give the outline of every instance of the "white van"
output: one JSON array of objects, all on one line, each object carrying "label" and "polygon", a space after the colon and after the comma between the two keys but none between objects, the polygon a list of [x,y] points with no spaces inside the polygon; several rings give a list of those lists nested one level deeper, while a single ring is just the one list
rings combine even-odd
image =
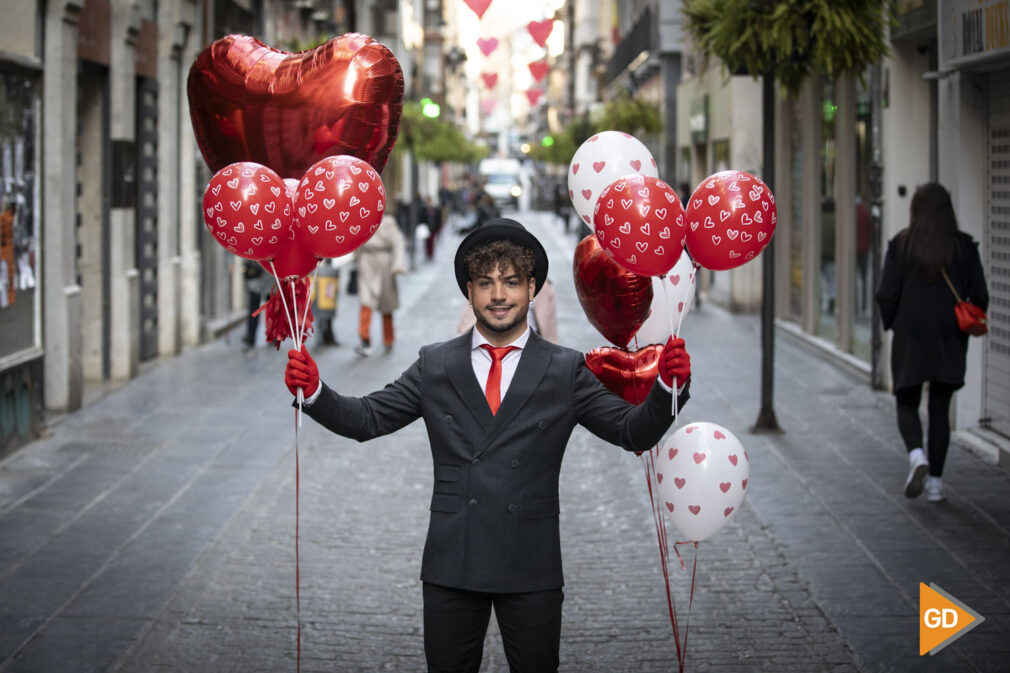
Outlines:
[{"label": "white van", "polygon": [[484,183],[484,189],[494,200],[497,205],[510,205],[518,209],[519,197],[523,194],[520,179],[521,166],[519,160],[507,158],[489,158],[481,160],[479,167],[479,173]]}]

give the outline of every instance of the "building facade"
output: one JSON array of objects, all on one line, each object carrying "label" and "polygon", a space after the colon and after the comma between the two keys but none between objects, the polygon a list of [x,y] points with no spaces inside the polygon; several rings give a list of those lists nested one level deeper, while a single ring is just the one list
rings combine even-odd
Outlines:
[{"label": "building facade", "polygon": [[186,86],[189,67],[206,44],[228,33],[252,34],[280,49],[295,50],[314,46],[322,38],[353,30],[357,16],[381,16],[389,8],[377,2],[314,0],[76,0],[26,2],[7,1],[0,29],[0,338],[0,457],[38,436],[46,419],[75,410],[116,384],[133,378],[144,364],[215,337],[244,318],[246,310],[239,260],[211,240],[199,213],[203,189],[210,177],[195,141],[190,122]]}]

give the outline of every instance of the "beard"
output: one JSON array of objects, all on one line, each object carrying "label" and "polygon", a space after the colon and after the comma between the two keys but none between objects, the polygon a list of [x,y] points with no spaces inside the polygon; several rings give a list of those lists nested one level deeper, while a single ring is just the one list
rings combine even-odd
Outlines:
[{"label": "beard", "polygon": [[[526,323],[529,309],[528,303],[525,307],[520,307],[513,319],[502,322],[493,322],[493,318],[487,317],[491,314],[485,310],[474,310],[476,321],[489,330],[496,333],[507,333],[518,325]],[[493,307],[495,308],[505,306],[503,305],[492,305],[489,309]]]}]

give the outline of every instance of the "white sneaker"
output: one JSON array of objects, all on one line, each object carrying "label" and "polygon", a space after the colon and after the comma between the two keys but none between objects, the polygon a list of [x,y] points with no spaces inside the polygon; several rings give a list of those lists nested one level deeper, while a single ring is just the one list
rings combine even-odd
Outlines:
[{"label": "white sneaker", "polygon": [[942,484],[942,478],[929,476],[925,486],[928,502],[943,502],[946,498]]},{"label": "white sneaker", "polygon": [[373,352],[370,346],[361,345],[357,345],[354,349],[357,354],[361,356],[366,357],[371,356]]},{"label": "white sneaker", "polygon": [[928,463],[922,449],[915,449],[909,453],[910,470],[906,482],[904,491],[906,498],[916,498],[922,493],[924,484],[923,484],[928,472]]}]

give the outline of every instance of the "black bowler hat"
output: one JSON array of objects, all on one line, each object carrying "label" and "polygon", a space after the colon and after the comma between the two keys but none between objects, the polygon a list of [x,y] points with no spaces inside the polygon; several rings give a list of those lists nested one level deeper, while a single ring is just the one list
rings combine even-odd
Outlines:
[{"label": "black bowler hat", "polygon": [[457,250],[454,262],[456,279],[463,294],[468,297],[467,283],[470,279],[467,267],[463,261],[465,257],[473,248],[486,243],[501,240],[510,241],[533,252],[535,256],[535,262],[533,274],[535,281],[535,294],[539,293],[546,280],[548,269],[548,259],[542,244],[518,222],[507,218],[498,218],[489,220],[469,233],[461,242]]}]

